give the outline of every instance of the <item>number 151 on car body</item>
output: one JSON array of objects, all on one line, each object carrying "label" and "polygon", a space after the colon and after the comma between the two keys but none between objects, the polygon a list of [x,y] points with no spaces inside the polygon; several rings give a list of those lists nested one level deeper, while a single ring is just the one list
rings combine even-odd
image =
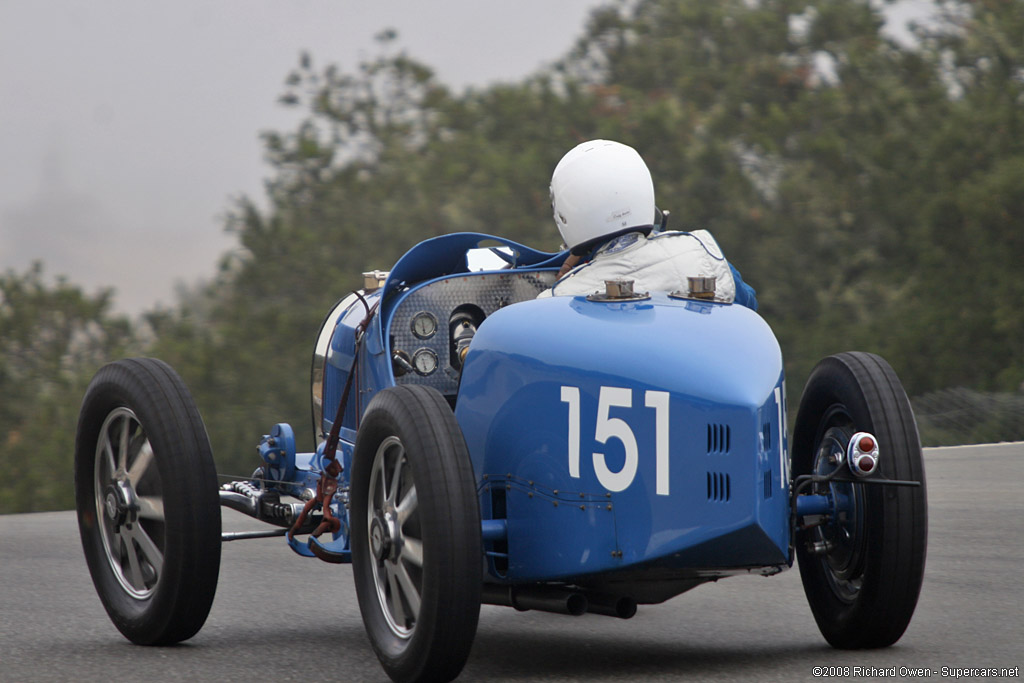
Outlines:
[{"label": "number 151 on car body", "polygon": [[[605,444],[611,439],[617,439],[622,445],[625,457],[622,468],[615,472],[609,468],[603,452],[592,452],[593,467],[599,483],[611,492],[621,492],[631,485],[636,475],[639,463],[639,451],[636,437],[632,429],[624,419],[611,416],[611,408],[633,409],[633,390],[629,388],[601,386],[599,392],[594,439],[600,444]],[[656,494],[661,495],[670,495],[669,476],[669,392],[648,390],[643,392],[643,407],[654,411],[655,429]],[[561,402],[568,404],[568,469],[571,477],[580,478],[581,442],[581,403],[579,386],[561,386]]]}]

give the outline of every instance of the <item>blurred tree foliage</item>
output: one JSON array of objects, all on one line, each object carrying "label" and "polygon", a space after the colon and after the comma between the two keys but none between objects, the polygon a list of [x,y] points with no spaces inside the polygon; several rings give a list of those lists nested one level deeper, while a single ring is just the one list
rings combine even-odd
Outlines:
[{"label": "blurred tree foliage", "polygon": [[[264,134],[267,157],[275,171],[267,186],[268,207],[243,199],[228,222],[242,249],[226,257],[215,280],[170,309],[150,313],[142,327],[154,335],[147,351],[175,365],[192,389],[206,420],[221,472],[246,475],[258,462],[251,449],[275,421],[295,425],[301,448],[311,448],[308,372],[315,332],[334,301],[359,285],[361,270],[388,268],[409,246],[432,235],[467,230],[501,234],[546,250],[558,248],[546,184],[559,157],[579,141],[601,136],[636,146],[652,168],[659,206],[672,211],[671,228],[709,228],[758,293],[762,311],[785,349],[791,396],[796,397],[815,361],[828,354],[852,348],[877,352],[889,359],[913,397],[957,386],[1016,397],[1024,384],[1024,69],[1024,1],[937,2],[940,20],[917,29],[915,45],[905,46],[884,35],[881,8],[865,0],[629,0],[595,11],[574,48],[557,66],[522,81],[453,94],[429,69],[398,49],[394,32],[380,34],[381,56],[352,70],[318,66],[306,55],[288,77],[281,103],[308,113],[298,130]],[[40,448],[25,451],[27,423],[7,436],[11,462],[39,459]],[[38,375],[20,391],[42,396],[49,380]],[[61,409],[73,412],[77,404],[68,379]],[[31,428],[52,433],[55,422],[44,419]]]},{"label": "blurred tree foliage", "polygon": [[0,513],[74,508],[73,472],[72,467],[78,407],[91,375],[106,362],[129,352],[134,338],[128,319],[109,314],[110,291],[90,297],[63,280],[48,285],[41,265],[34,263],[24,274],[10,272],[0,275],[0,422],[2,426],[0,456]]}]

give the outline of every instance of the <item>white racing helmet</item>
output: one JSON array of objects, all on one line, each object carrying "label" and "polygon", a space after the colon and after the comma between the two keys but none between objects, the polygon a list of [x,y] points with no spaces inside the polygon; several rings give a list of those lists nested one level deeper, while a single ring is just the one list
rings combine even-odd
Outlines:
[{"label": "white racing helmet", "polygon": [[633,227],[647,227],[653,225],[655,218],[654,188],[651,175],[645,163],[635,149],[617,142],[605,140],[592,140],[578,145],[563,156],[553,172],[550,187],[554,218],[564,242],[569,249],[584,245],[602,237],[622,233]]}]

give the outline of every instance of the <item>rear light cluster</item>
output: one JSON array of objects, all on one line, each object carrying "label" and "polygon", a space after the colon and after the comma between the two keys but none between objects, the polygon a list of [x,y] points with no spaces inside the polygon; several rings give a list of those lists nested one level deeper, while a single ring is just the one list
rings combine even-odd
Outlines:
[{"label": "rear light cluster", "polygon": [[847,450],[847,462],[851,471],[857,476],[862,477],[868,476],[874,473],[878,465],[879,452],[877,440],[872,434],[865,432],[858,432],[851,437]]}]

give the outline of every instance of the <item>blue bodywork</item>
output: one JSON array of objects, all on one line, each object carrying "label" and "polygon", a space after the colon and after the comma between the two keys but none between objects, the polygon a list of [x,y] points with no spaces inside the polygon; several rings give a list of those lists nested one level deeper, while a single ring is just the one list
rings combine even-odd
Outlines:
[{"label": "blue bodywork", "polygon": [[[657,292],[645,300],[614,302],[575,297],[502,299],[492,312],[480,301],[464,301],[483,316],[462,365],[451,362],[440,345],[435,380],[395,371],[392,357],[411,308],[424,308],[422,301],[445,301],[431,311],[443,333],[457,301],[450,292],[517,286],[552,278],[567,254],[549,254],[484,234],[460,233],[426,240],[398,260],[382,288],[341,306],[324,324],[331,341],[323,362],[321,436],[330,430],[351,367],[357,372],[341,428],[342,489],[347,488],[347,474],[360,417],[375,393],[400,382],[435,382],[452,406],[466,441],[478,486],[490,581],[504,583],[553,582],[597,584],[648,577],[685,582],[664,593],[653,592],[648,601],[658,601],[705,580],[737,573],[774,573],[792,564],[785,388],[781,351],[772,331],[758,314],[742,306],[676,298]],[[469,273],[465,253],[483,243],[507,246],[509,269]],[[333,539],[320,541],[341,558],[349,552],[346,526]],[[319,473],[319,456],[297,458]],[[376,304],[364,335],[356,332]],[[344,506],[336,502],[336,514],[345,520]]]},{"label": "blue bodywork", "polygon": [[[494,490],[504,488],[509,529],[507,578],[514,580],[565,578],[650,562],[664,567],[713,569],[787,564],[789,528],[788,485],[779,419],[783,383],[781,355],[769,328],[755,313],[739,306],[675,300],[656,294],[648,301],[617,303],[587,301],[584,297],[561,297],[525,302],[494,313],[480,328],[466,360],[456,411],[483,494],[481,510],[488,511]],[[598,443],[599,419],[617,435]],[[657,443],[660,428],[665,443]]]}]

